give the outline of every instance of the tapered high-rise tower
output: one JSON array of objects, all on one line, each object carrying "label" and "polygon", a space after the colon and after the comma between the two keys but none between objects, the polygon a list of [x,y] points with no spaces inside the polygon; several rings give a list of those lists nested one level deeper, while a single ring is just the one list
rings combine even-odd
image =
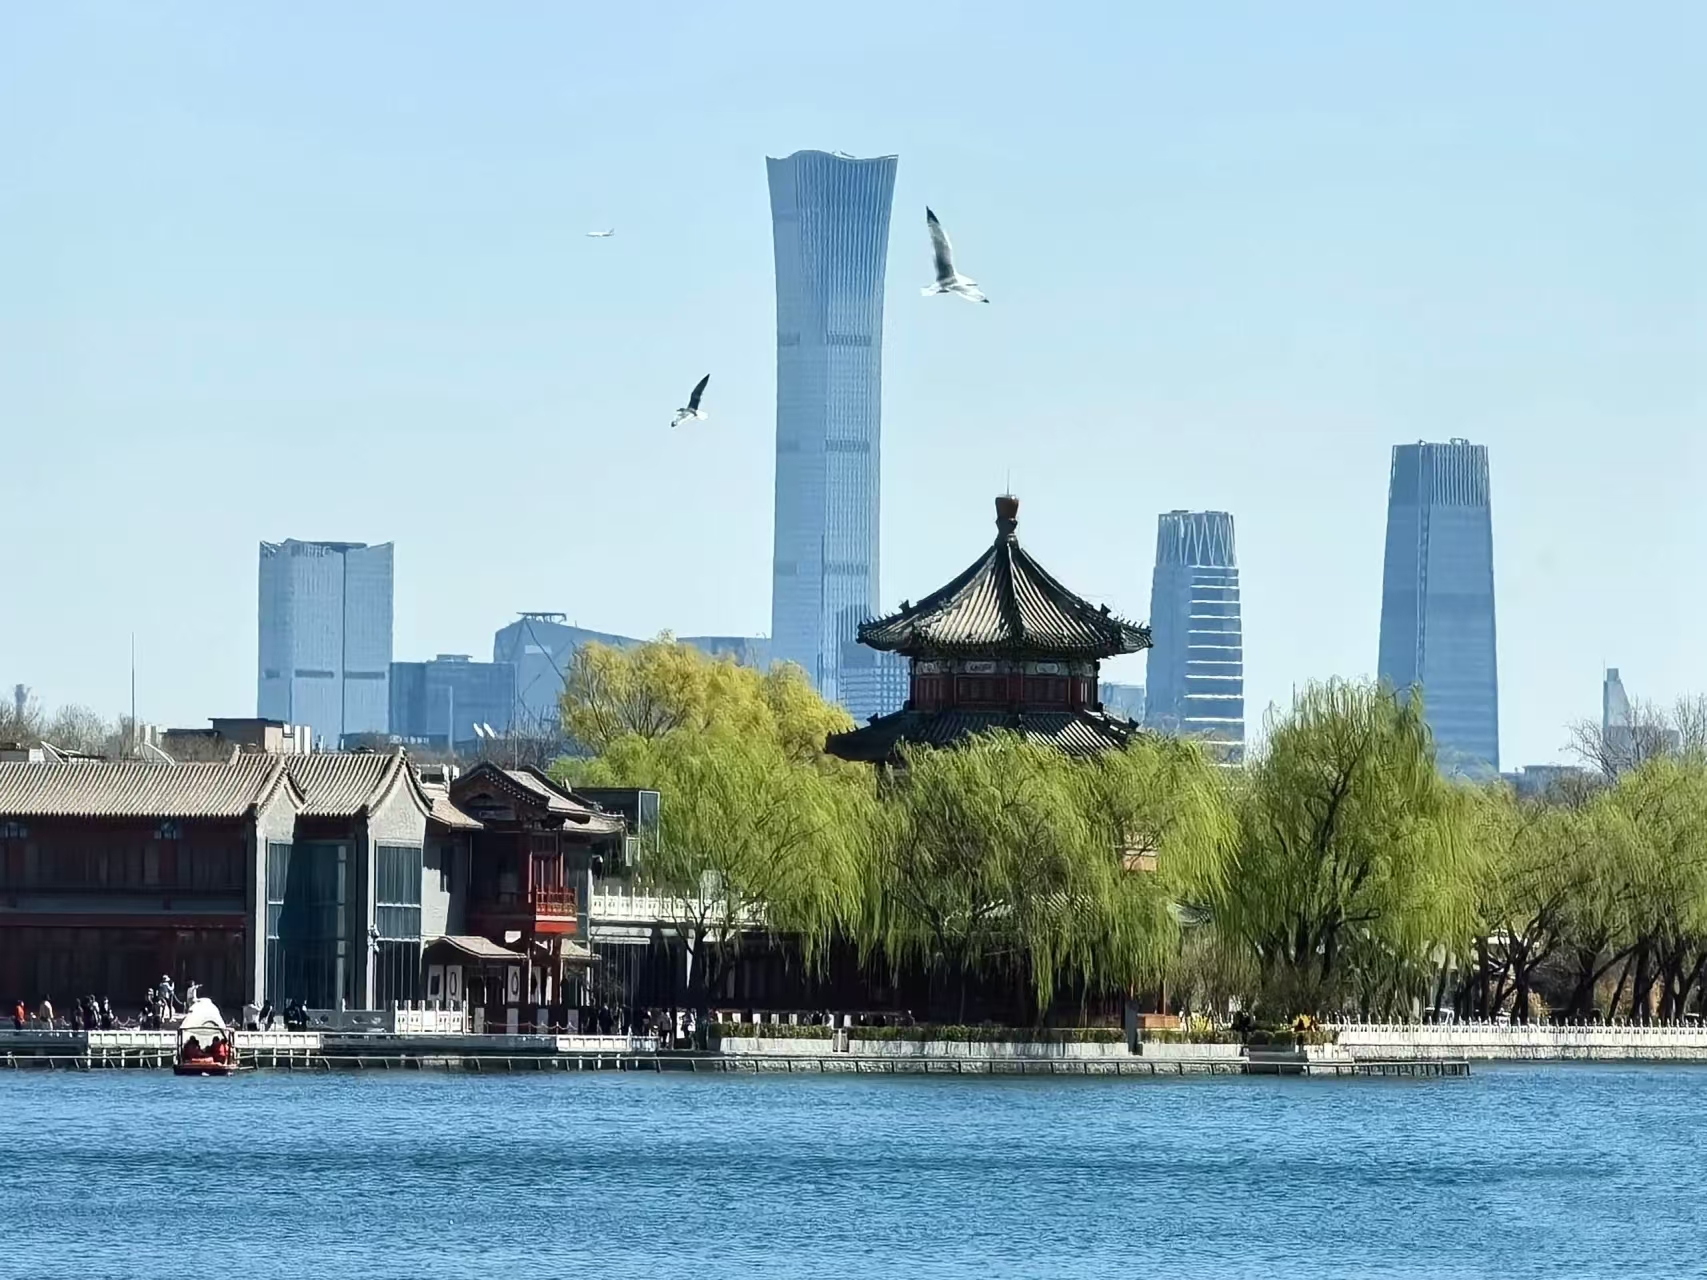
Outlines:
[{"label": "tapered high-rise tower", "polygon": [[783,159],[767,159],[773,223],[777,301],[777,434],[771,655],[800,664],[827,698],[862,703],[848,708],[860,717],[895,708],[863,705],[883,683],[861,678],[842,688],[843,660],[864,658],[855,642],[858,625],[878,613],[880,428],[884,279],[896,156],[862,159],[805,150]]},{"label": "tapered high-rise tower", "polygon": [[1395,446],[1392,456],[1378,663],[1379,678],[1402,691],[1419,686],[1443,770],[1480,775],[1498,770],[1499,751],[1495,611],[1488,456],[1486,447],[1456,438],[1447,443],[1423,443]]}]

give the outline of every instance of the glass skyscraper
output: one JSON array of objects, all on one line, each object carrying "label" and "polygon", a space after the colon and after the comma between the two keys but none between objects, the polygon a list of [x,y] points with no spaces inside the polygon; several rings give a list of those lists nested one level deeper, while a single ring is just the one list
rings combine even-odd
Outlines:
[{"label": "glass skyscraper", "polygon": [[1230,513],[1175,511],[1159,516],[1150,612],[1153,644],[1148,656],[1144,719],[1148,729],[1203,740],[1214,757],[1226,763],[1242,762],[1245,738],[1241,607],[1233,519]]},{"label": "glass skyscraper", "polygon": [[1446,443],[1421,443],[1395,446],[1392,456],[1378,662],[1379,678],[1401,691],[1419,687],[1443,770],[1481,776],[1498,771],[1499,753],[1495,612],[1489,473],[1487,448],[1458,438]]},{"label": "glass skyscraper", "polygon": [[777,426],[771,656],[801,665],[827,699],[844,701],[857,718],[896,708],[865,704],[884,687],[881,681],[858,679],[845,691],[840,678],[844,647],[855,641],[858,624],[878,614],[881,361],[885,269],[896,156],[863,159],[807,150],[767,162],[772,211],[777,299]]},{"label": "glass skyscraper", "polygon": [[258,717],[311,726],[315,741],[335,750],[345,734],[386,733],[389,714],[388,688],[393,636],[393,544],[290,541],[260,544],[259,571]]}]

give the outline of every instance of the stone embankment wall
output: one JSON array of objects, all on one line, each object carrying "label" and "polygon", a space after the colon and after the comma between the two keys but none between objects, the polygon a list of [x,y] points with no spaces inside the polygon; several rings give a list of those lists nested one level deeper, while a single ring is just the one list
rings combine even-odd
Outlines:
[{"label": "stone embankment wall", "polygon": [[1707,1028],[1697,1024],[1640,1025],[1464,1024],[1351,1024],[1337,1024],[1338,1043],[1358,1059],[1403,1060],[1436,1060],[1449,1059],[1533,1061],[1562,1060],[1614,1061],[1618,1060],[1707,1061]]}]

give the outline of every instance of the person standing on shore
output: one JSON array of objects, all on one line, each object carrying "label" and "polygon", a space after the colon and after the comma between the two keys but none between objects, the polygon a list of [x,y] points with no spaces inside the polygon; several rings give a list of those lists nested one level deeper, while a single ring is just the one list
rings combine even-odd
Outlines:
[{"label": "person standing on shore", "polygon": [[14,1025],[14,1029],[19,1031],[23,1030],[27,1017],[26,1007],[22,999],[17,999],[14,1005],[12,1014]]},{"label": "person standing on shore", "polygon": [[52,1030],[54,1025],[54,1011],[50,998],[44,995],[38,1010],[38,1016],[45,1030]]}]

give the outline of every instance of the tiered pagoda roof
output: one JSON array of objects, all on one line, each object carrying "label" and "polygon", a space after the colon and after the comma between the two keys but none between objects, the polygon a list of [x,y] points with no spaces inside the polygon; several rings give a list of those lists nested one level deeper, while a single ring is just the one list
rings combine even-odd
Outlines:
[{"label": "tiered pagoda roof", "polygon": [[996,500],[998,534],[991,548],[956,578],[915,605],[907,602],[894,614],[861,624],[857,638],[868,647],[904,654],[912,660],[912,695],[904,709],[828,740],[827,750],[843,758],[875,762],[893,761],[904,744],[947,746],[992,729],[1009,729],[1073,755],[1087,755],[1124,745],[1137,728],[1131,721],[1104,712],[1096,697],[1097,660],[1151,647],[1150,629],[1118,617],[1074,594],[1037,563],[1016,541],[1018,499],[1006,494]]},{"label": "tiered pagoda roof", "polygon": [[895,614],[861,624],[857,639],[868,647],[919,657],[959,655],[1041,659],[1102,658],[1149,649],[1152,636],[1147,626],[1126,621],[1072,593],[1021,547],[1016,538],[1018,499],[1006,494],[996,500],[998,536],[988,551],[949,583],[914,605],[905,603]]}]

